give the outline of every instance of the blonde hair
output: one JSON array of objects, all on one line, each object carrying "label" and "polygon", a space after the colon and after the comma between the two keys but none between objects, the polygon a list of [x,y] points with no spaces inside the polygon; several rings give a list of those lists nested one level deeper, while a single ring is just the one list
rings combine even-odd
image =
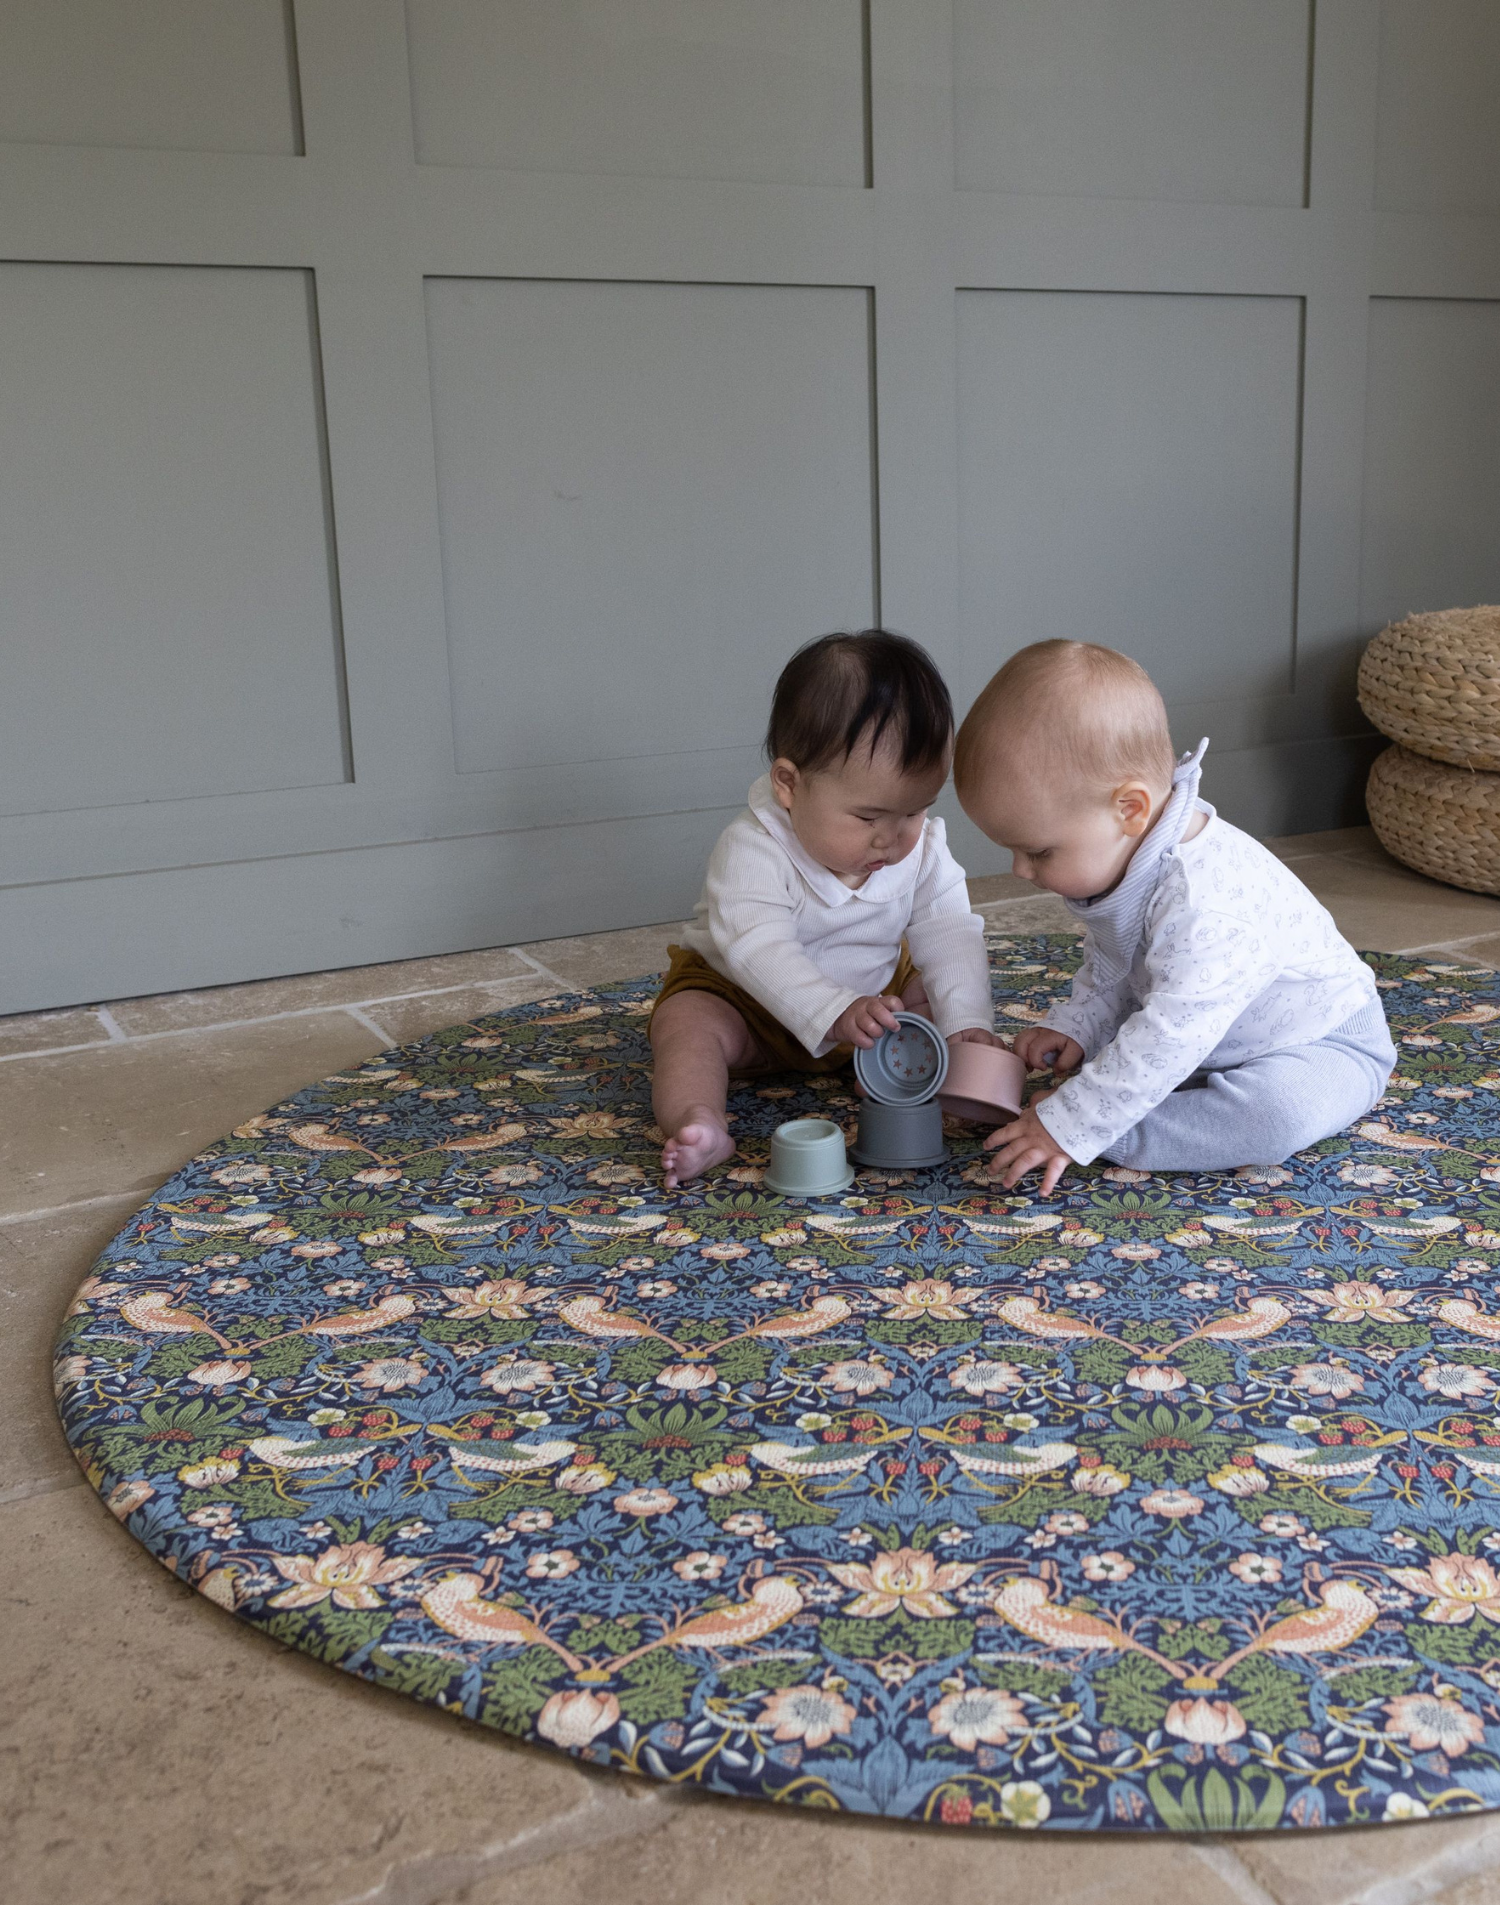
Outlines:
[{"label": "blonde hair", "polygon": [[981,691],[957,733],[953,775],[960,797],[990,766],[1000,730],[1024,739],[1022,746],[1040,750],[1088,792],[1104,794],[1127,782],[1139,779],[1158,794],[1170,788],[1175,759],[1165,707],[1157,688],[1141,665],[1118,651],[1088,643],[1058,639],[1030,645],[1011,657]]}]

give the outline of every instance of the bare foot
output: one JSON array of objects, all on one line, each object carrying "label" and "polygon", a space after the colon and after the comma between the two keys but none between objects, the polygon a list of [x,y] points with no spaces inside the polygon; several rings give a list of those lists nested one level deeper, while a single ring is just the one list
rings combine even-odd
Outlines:
[{"label": "bare foot", "polygon": [[697,1107],[691,1121],[684,1124],[664,1144],[661,1161],[667,1190],[676,1189],[683,1182],[696,1176],[732,1155],[736,1147],[725,1123],[703,1107]]}]

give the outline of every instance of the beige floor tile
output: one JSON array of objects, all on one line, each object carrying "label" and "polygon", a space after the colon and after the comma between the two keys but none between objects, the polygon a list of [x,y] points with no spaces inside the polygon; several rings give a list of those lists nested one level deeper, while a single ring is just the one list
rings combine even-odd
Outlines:
[{"label": "beige floor tile", "polygon": [[587,1899],[608,1899],[611,1905],[780,1905],[787,1899],[805,1899],[809,1905],[911,1905],[915,1900],[940,1899],[944,1905],[997,1905],[997,1901],[1026,1900],[1031,1905],[1229,1905],[1240,1896],[1184,1842],[1083,1836],[1053,1839],[1037,1835],[906,1827],[724,1800],[685,1805],[660,1828],[625,1845],[570,1851],[486,1875],[452,1895],[452,1905],[576,1905]]},{"label": "beige floor tile", "polygon": [[[1463,939],[1452,949],[1454,957],[1465,962],[1500,967],[1500,933],[1492,933],[1475,940]],[[1431,948],[1420,948],[1422,952],[1433,951],[1436,957],[1436,950]]]},{"label": "beige floor tile", "polygon": [[[34,1905],[326,1905],[369,1896],[394,1870],[496,1846],[569,1809],[589,1809],[600,1786],[561,1756],[521,1747],[279,1649],[172,1580],[110,1518],[90,1489],[75,1489],[0,1509],[7,1641],[0,1653],[1,1775],[8,1797],[0,1828],[7,1898]],[[445,1888],[400,1891],[401,1900],[452,1896]]]},{"label": "beige floor tile", "polygon": [[1363,1905],[1368,1896],[1384,1905],[1416,1905],[1436,1898],[1445,1884],[1456,1886],[1475,1874],[1500,1869],[1500,1819],[1491,1813],[1444,1820],[1318,1833],[1287,1832],[1243,1837],[1232,1842],[1235,1855],[1280,1905]]},{"label": "beige floor tile", "polygon": [[1500,1905],[1500,1868],[1473,1877],[1454,1888],[1432,1896],[1430,1905]]},{"label": "beige floor tile", "polygon": [[28,1491],[81,1484],[82,1478],[63,1437],[54,1406],[50,1376],[53,1341],[70,1300],[99,1251],[130,1217],[136,1201],[130,1194],[110,1202],[0,1226],[0,1503]]},{"label": "beige floor tile", "polygon": [[1263,843],[1277,856],[1287,860],[1325,854],[1367,856],[1384,854],[1370,826],[1363,826],[1269,838]]},{"label": "beige floor tile", "polygon": [[1031,882],[1009,873],[980,876],[969,876],[967,882],[971,903],[977,908],[1001,900],[1034,897],[1038,890]]},{"label": "beige floor tile", "polygon": [[1341,931],[1358,949],[1396,952],[1490,934],[1500,930],[1500,900],[1460,891],[1409,871],[1387,857],[1381,861],[1322,855],[1294,862],[1291,868],[1333,915]]},{"label": "beige floor tile", "polygon": [[669,963],[667,946],[680,941],[687,921],[674,921],[652,926],[529,944],[520,949],[572,985],[589,986],[662,972]]},{"label": "beige floor tile", "polygon": [[332,1011],[301,1018],[94,1048],[60,1057],[19,1058],[0,1065],[0,1214],[52,1206],[116,1191],[150,1191],[197,1150],[255,1112],[380,1049],[381,1041],[347,1013]]},{"label": "beige floor tile", "polygon": [[240,985],[148,996],[114,1002],[110,1008],[120,1027],[130,1035],[219,1024],[319,1006],[380,1000],[422,991],[465,984],[487,984],[526,976],[532,969],[507,948],[492,949],[293,976]]},{"label": "beige floor tile", "polygon": [[367,1016],[397,1044],[425,1036],[430,1032],[539,999],[556,996],[558,988],[540,975],[528,970],[527,976],[493,985],[420,995],[405,999],[376,1002],[368,1008]]},{"label": "beige floor tile", "polygon": [[1057,896],[1037,894],[1033,888],[1030,896],[984,904],[977,909],[990,932],[1015,933],[1074,932],[1079,931],[1078,922]]},{"label": "beige floor tile", "polygon": [[6,1015],[0,1018],[0,1054],[38,1051],[81,1044],[107,1041],[110,1035],[94,1011],[87,1009]]}]

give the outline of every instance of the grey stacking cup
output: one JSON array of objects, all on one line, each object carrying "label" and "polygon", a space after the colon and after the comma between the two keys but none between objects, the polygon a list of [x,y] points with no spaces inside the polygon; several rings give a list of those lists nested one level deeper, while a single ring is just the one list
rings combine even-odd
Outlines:
[{"label": "grey stacking cup", "polygon": [[843,1131],[837,1124],[825,1119],[810,1118],[791,1121],[778,1127],[772,1134],[770,1164],[764,1182],[765,1188],[779,1195],[794,1197],[829,1196],[845,1189],[853,1182],[853,1170],[847,1163]]},{"label": "grey stacking cup", "polygon": [[916,1013],[896,1012],[897,1029],[885,1031],[870,1049],[856,1049],[853,1063],[857,1078],[870,1098],[889,1105],[921,1103],[936,1096],[946,1078],[949,1060],[946,1042],[933,1023]]},{"label": "grey stacking cup", "polygon": [[869,1098],[861,1106],[857,1142],[851,1156],[862,1166],[892,1170],[922,1168],[942,1163],[947,1156],[943,1140],[943,1108],[934,1098],[916,1103],[888,1104]]}]

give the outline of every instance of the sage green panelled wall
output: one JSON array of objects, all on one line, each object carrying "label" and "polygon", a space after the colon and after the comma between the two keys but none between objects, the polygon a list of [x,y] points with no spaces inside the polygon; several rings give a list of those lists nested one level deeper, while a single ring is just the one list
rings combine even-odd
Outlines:
[{"label": "sage green panelled wall", "polygon": [[[692,904],[707,849],[753,777],[769,682],[797,640],[878,616],[930,644],[965,702],[1009,651],[1036,637],[1071,632],[1125,645],[1158,673],[1184,743],[1210,733],[1209,795],[1257,831],[1313,828],[1352,816],[1370,746],[1351,697],[1360,641],[1402,610],[1500,596],[1500,11],[1495,0],[675,0],[671,0],[5,0],[0,7],[0,1011],[669,919]],[[953,838],[975,871],[1004,861],[957,816]]]}]

